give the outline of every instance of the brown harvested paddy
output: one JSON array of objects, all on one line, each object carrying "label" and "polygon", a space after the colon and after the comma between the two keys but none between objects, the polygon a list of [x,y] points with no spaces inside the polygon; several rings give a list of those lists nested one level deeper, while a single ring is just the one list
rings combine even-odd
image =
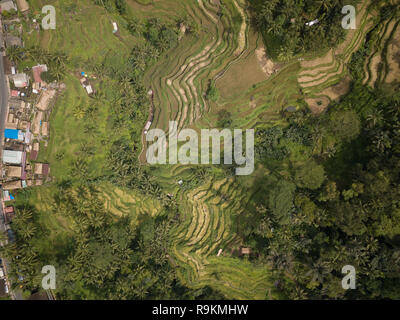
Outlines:
[{"label": "brown harvested paddy", "polygon": [[222,100],[229,100],[237,98],[245,93],[253,86],[267,79],[259,62],[255,53],[256,48],[262,48],[262,45],[258,46],[257,43],[258,42],[257,35],[253,32],[249,32],[249,54],[245,56],[236,63],[232,65],[224,75],[216,81],[216,86],[220,94]]},{"label": "brown harvested paddy", "polygon": [[330,103],[330,102],[329,98],[322,96],[321,97],[315,98],[309,98],[305,100],[307,104],[308,104],[311,111],[314,115],[318,115],[325,111],[328,106]]},{"label": "brown harvested paddy", "polygon": [[327,88],[322,91],[321,94],[327,96],[333,101],[337,101],[350,90],[351,81],[351,77],[346,77],[337,84],[333,86]]},{"label": "brown harvested paddy", "polygon": [[332,64],[334,60],[333,55],[333,51],[331,48],[327,54],[321,57],[316,58],[312,60],[304,61],[301,62],[301,67],[304,68],[313,68],[317,67],[321,65],[325,65]]},{"label": "brown harvested paddy", "polygon": [[389,67],[389,71],[386,77],[385,82],[387,83],[391,83],[395,81],[399,81],[400,77],[400,25],[397,25],[396,31],[392,39],[389,44],[388,48],[387,59]]},{"label": "brown harvested paddy", "polygon": [[[374,86],[375,83],[378,79],[380,66],[383,62],[382,52],[379,50],[374,56],[371,60],[370,65],[370,78],[368,82],[369,86]],[[380,47],[383,48],[386,44],[392,34],[393,30],[397,27],[397,22],[398,21],[394,20],[390,22],[380,40]]]}]

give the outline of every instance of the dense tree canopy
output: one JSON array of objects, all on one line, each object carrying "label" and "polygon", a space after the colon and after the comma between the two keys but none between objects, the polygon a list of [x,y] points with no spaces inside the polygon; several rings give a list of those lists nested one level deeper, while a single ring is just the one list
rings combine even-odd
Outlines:
[{"label": "dense tree canopy", "polygon": [[[342,9],[345,5],[355,5],[358,1],[328,0],[330,1],[300,0],[249,0],[252,9],[254,13],[254,24],[258,29],[268,40],[269,53],[273,55],[275,49],[275,56],[280,56],[284,61],[286,57],[291,57],[295,54],[310,51],[316,51],[328,47],[335,47],[344,37],[345,33],[341,23],[343,18]],[[319,19],[318,23],[312,26],[307,26],[306,23],[316,20]],[[275,42],[277,45],[270,46]]]}]

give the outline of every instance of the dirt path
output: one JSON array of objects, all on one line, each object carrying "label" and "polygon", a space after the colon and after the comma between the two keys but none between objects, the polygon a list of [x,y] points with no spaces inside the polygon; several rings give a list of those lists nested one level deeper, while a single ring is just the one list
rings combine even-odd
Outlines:
[{"label": "dirt path", "polygon": [[246,40],[247,42],[246,36],[247,24],[246,17],[245,13],[243,9],[238,3],[239,0],[233,0],[233,2],[236,8],[240,14],[242,18],[242,22],[238,38],[238,47],[235,53],[236,55],[240,55],[245,49],[246,45]]}]

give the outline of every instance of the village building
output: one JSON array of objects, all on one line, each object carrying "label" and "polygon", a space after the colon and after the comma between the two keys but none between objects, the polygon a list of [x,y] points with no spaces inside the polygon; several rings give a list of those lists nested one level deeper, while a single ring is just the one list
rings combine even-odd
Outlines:
[{"label": "village building", "polygon": [[40,144],[37,142],[36,141],[33,145],[33,149],[30,154],[30,160],[32,161],[36,161],[38,157],[39,149]]},{"label": "village building", "polygon": [[3,59],[4,71],[6,75],[10,75],[12,74],[12,70],[13,66],[11,61],[10,60],[7,56],[3,56],[2,59]]},{"label": "village building", "polygon": [[16,90],[11,90],[11,97],[19,97],[20,95],[20,91]]},{"label": "village building", "polygon": [[9,113],[7,118],[6,121],[6,127],[9,128],[17,129],[19,120],[17,119],[13,113]]},{"label": "village building", "polygon": [[9,206],[4,209],[5,222],[8,224],[11,223],[13,218],[14,218],[15,214],[14,207],[10,206]]},{"label": "village building", "polygon": [[13,10],[17,11],[17,8],[15,4],[12,0],[1,0],[0,3],[0,13],[5,11],[9,11]]},{"label": "village building", "polygon": [[47,122],[43,122],[42,124],[41,133],[43,137],[47,137],[49,135],[49,131],[48,126],[49,128],[49,123]]},{"label": "village building", "polygon": [[2,184],[2,188],[5,190],[13,190],[20,189],[22,188],[22,184],[21,180],[16,181],[5,182]]},{"label": "village building", "polygon": [[3,190],[3,201],[5,202],[10,201],[15,199],[13,195],[7,190]]},{"label": "village building", "polygon": [[52,100],[56,95],[56,90],[52,89],[51,90],[47,90],[43,91],[42,92],[40,96],[39,101],[36,106],[37,109],[42,111],[46,111],[49,109],[50,103]]},{"label": "village building", "polygon": [[24,151],[24,145],[20,142],[16,140],[6,139],[8,140],[4,140],[4,148],[8,150],[19,151]]},{"label": "village building", "polygon": [[24,73],[18,73],[20,74],[10,75],[9,77],[13,82],[15,87],[18,88],[23,88],[28,86],[29,84],[29,77]]},{"label": "village building", "polygon": [[[26,103],[22,100],[16,97],[12,97],[14,96],[12,94],[11,97],[9,100],[9,108],[13,111],[25,111],[26,105]],[[18,93],[18,91],[16,90],[12,90],[12,92],[15,91]]]},{"label": "village building", "polygon": [[5,167],[5,173],[8,178],[21,178],[23,172],[22,167],[16,166],[9,166]]},{"label": "village building", "polygon": [[94,91],[91,85],[86,77],[82,77],[80,80],[81,85],[84,87],[88,95],[90,95],[94,93]]},{"label": "village building", "polygon": [[27,1],[25,0],[16,0],[16,1],[19,11],[23,13],[29,10],[29,5]]},{"label": "village building", "polygon": [[[24,130],[29,130],[30,124],[30,122],[24,120],[20,120],[22,121],[19,121],[17,129]],[[29,136],[27,131],[25,134],[25,139],[31,138],[30,137],[30,133]],[[24,143],[28,143],[30,142],[26,142]]]},{"label": "village building", "polygon": [[113,32],[114,34],[118,32],[118,26],[116,22],[114,22],[112,23],[113,27]]},{"label": "village building", "polygon": [[6,164],[11,164],[20,165],[23,163],[24,157],[24,152],[22,151],[7,150],[3,150],[2,161]]},{"label": "village building", "polygon": [[249,248],[242,247],[240,250],[240,254],[241,256],[246,255],[250,255],[251,253],[251,249]]},{"label": "village building", "polygon": [[30,179],[33,177],[32,166],[30,163],[28,163],[25,168],[25,172],[24,170],[22,178],[23,180]]},{"label": "village building", "polygon": [[40,163],[36,163],[34,166],[34,174],[39,175],[47,176],[48,175],[50,171],[49,164]]},{"label": "village building", "polygon": [[4,297],[8,296],[8,288],[6,282],[6,280],[4,279],[0,279],[0,297]]},{"label": "village building", "polygon": [[22,47],[23,45],[22,41],[20,37],[12,36],[14,35],[7,34],[5,38],[5,43],[7,48],[16,47]]},{"label": "village building", "polygon": [[33,75],[34,79],[34,85],[36,86],[33,88],[39,90],[45,83],[41,78],[41,74],[48,71],[47,65],[37,65],[32,68]]},{"label": "village building", "polygon": [[86,89],[88,95],[90,95],[94,92],[91,86],[92,85],[87,85],[85,89]]},{"label": "village building", "polygon": [[25,135],[21,130],[13,129],[5,129],[4,134],[5,139],[10,139],[14,140],[23,141],[25,140]]},{"label": "village building", "polygon": [[35,114],[32,126],[32,131],[34,135],[38,135],[40,134],[41,124],[42,126],[42,121],[44,117],[44,112],[42,111],[37,111]]},{"label": "village building", "polygon": [[[24,143],[28,145],[31,143],[32,137],[32,133],[30,131],[30,126],[29,122],[26,126],[25,138]],[[21,125],[23,123],[27,123],[24,121],[22,123],[21,121]]]}]

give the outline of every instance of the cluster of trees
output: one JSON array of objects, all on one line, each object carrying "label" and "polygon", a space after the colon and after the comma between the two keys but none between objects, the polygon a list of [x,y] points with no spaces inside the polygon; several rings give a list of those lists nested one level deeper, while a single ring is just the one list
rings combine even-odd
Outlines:
[{"label": "cluster of trees", "polygon": [[[250,6],[252,10],[254,19],[254,24],[259,31],[268,39],[268,46],[270,54],[274,55],[282,60],[288,60],[297,54],[312,51],[317,51],[327,47],[335,47],[344,37],[345,33],[341,23],[343,18],[342,9],[345,5],[354,5],[359,1],[327,0],[316,1],[312,0],[303,1],[291,0],[249,0]],[[312,26],[306,26],[306,23],[318,19],[320,22]],[[277,52],[270,52],[273,48]],[[277,42],[277,46],[271,45]]]},{"label": "cluster of trees", "polygon": [[54,230],[50,230],[38,212],[26,202],[16,208],[17,212],[12,225],[16,236],[16,241],[3,249],[2,254],[9,258],[13,266],[11,276],[14,280],[13,285],[32,291],[41,290],[41,286],[43,261],[56,267],[57,275],[57,294],[59,298],[77,299],[201,299],[208,297],[222,298],[209,288],[191,290],[181,284],[169,262],[168,250],[169,242],[168,233],[171,227],[179,221],[174,218],[176,208],[166,206],[163,214],[155,218],[145,214],[133,220],[129,217],[116,218],[104,208],[104,202],[94,186],[60,183],[51,203],[52,211],[51,215],[69,224],[68,232],[57,237]]},{"label": "cluster of trees", "polygon": [[[398,5],[390,3],[384,3],[384,5],[381,5],[380,1],[377,1],[372,5],[377,7],[378,14],[375,18],[375,22],[374,27],[370,30],[366,36],[366,40],[363,46],[360,47],[352,56],[351,60],[347,66],[355,82],[356,81],[360,81],[364,78],[365,74],[364,66],[366,58],[370,56],[373,50],[378,47],[378,48],[382,47],[380,31],[380,27],[386,23],[389,20],[397,15],[399,11]],[[379,65],[377,70],[371,70],[379,72],[377,79],[379,82],[381,72],[385,69],[389,68],[386,61],[382,61]]]},{"label": "cluster of trees", "polygon": [[32,63],[38,63],[47,64],[49,71],[42,74],[41,76],[45,82],[51,82],[55,80],[59,81],[63,79],[66,74],[69,61],[68,56],[64,53],[60,51],[54,52],[47,51],[38,46],[33,46],[26,48],[15,46],[8,47],[6,53],[9,59],[15,63],[18,64],[24,61],[32,61]]},{"label": "cluster of trees", "polygon": [[[275,271],[276,287],[289,298],[297,299],[314,298],[336,299],[341,298],[382,298],[399,299],[400,269],[400,192],[398,186],[400,182],[400,137],[399,133],[400,107],[400,95],[356,85],[344,100],[318,119],[304,114],[295,114],[289,121],[291,126],[284,128],[272,128],[259,131],[257,145],[258,154],[263,164],[272,172],[268,176],[260,177],[253,188],[254,195],[246,213],[240,218],[239,231],[243,238],[259,255],[253,259],[255,263],[268,263]],[[345,265],[355,266],[357,274],[357,290],[344,290],[340,284],[344,275],[340,272]],[[289,153],[283,161],[275,161],[271,154],[288,144],[287,139],[297,142],[296,146],[288,149]],[[302,153],[291,154],[302,148]]]},{"label": "cluster of trees", "polygon": [[122,15],[126,14],[128,9],[127,4],[125,0],[93,0],[94,4],[104,7],[108,12],[117,12]]},{"label": "cluster of trees", "polygon": [[178,24],[171,24],[163,23],[160,19],[156,18],[148,19],[146,22],[133,18],[129,20],[128,29],[133,35],[143,37],[146,41],[140,44],[136,44],[133,49],[130,61],[137,71],[141,73],[150,65],[157,61],[161,54],[176,46],[178,42],[179,32]]},{"label": "cluster of trees", "polygon": [[210,80],[208,84],[208,87],[206,93],[206,99],[210,101],[216,102],[217,101],[219,97],[219,93],[217,87],[216,89],[215,81]]}]

